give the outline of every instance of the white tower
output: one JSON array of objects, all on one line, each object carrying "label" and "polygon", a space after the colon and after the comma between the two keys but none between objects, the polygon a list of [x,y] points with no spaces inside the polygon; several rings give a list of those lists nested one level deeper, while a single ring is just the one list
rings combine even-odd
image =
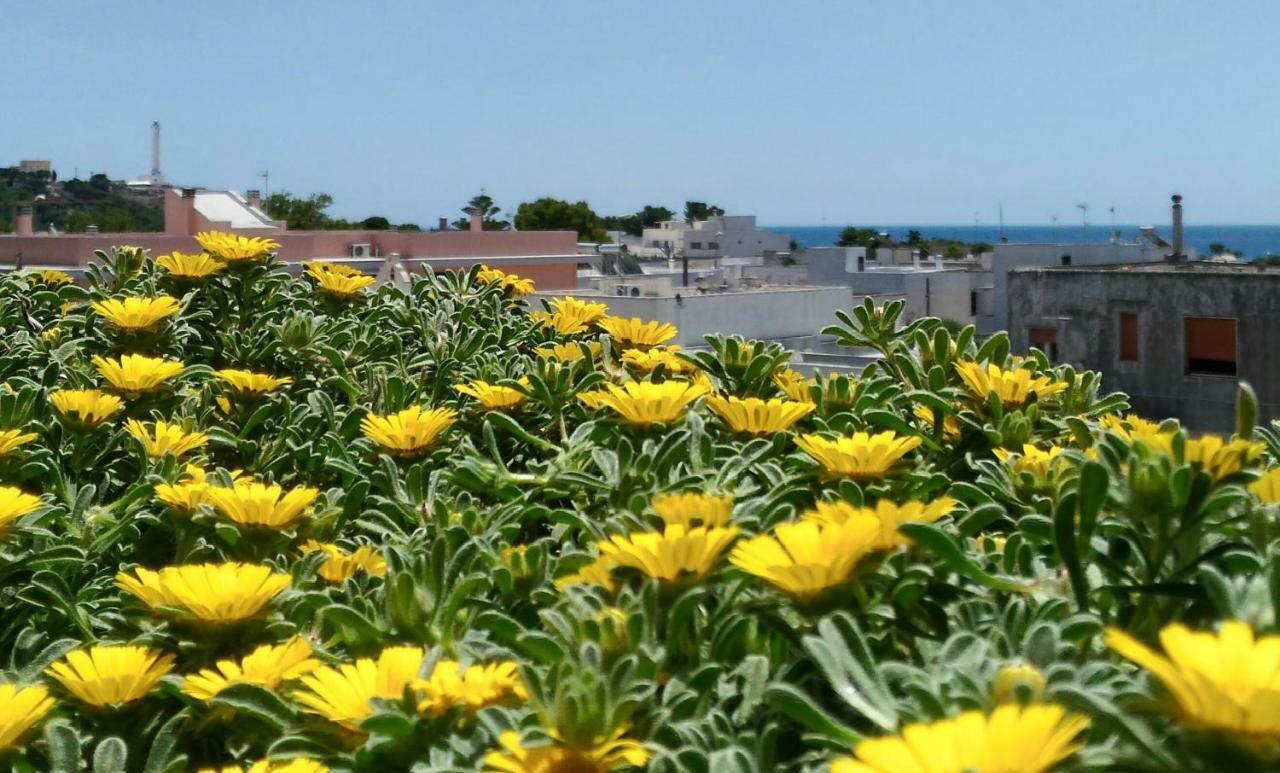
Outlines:
[{"label": "white tower", "polygon": [[157,121],[153,121],[152,126],[151,169],[149,174],[145,176],[144,181],[152,185],[162,185],[164,181],[160,163],[160,123]]}]

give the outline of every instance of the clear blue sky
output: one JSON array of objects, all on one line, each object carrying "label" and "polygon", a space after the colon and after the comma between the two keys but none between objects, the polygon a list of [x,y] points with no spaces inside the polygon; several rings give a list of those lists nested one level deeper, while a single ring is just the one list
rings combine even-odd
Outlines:
[{"label": "clear blue sky", "polygon": [[269,168],[272,189],[333,194],[336,214],[426,223],[450,215],[483,185],[505,208],[541,195],[587,200],[601,213],[632,211],[647,202],[679,208],[686,198],[706,200],[772,224],[883,224],[994,222],[1000,200],[1009,224],[1077,218],[1076,202],[1088,202],[1098,223],[1112,204],[1120,222],[1164,222],[1169,192],[1182,192],[1191,223],[1280,223],[1280,77],[1275,34],[1280,28],[1280,3],[1175,0],[859,2],[384,2],[4,2],[0,6],[7,67],[0,79],[0,165],[28,157],[51,158],[62,176],[93,171],[129,178],[147,171],[150,121],[163,121],[164,171],[173,183],[242,189],[261,185],[255,174]]}]

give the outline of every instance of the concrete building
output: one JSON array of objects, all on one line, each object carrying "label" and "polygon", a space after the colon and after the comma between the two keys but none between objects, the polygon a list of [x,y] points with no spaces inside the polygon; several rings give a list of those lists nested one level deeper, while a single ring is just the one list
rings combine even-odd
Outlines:
[{"label": "concrete building", "polygon": [[770,253],[789,252],[791,239],[788,235],[757,228],[755,215],[731,216],[718,215],[690,224],[682,220],[663,221],[654,227],[644,229],[641,239],[641,249],[647,254],[680,255],[691,258],[756,257]]},{"label": "concrete building", "polygon": [[961,324],[975,324],[981,316],[991,316],[990,301],[991,272],[988,265],[974,260],[946,261],[939,256],[923,260],[916,254],[908,264],[885,263],[878,260],[886,250],[877,250],[876,260],[868,260],[865,247],[829,247],[805,250],[804,255],[809,285],[845,285],[851,288],[855,303],[868,296],[878,304],[900,299],[907,303],[902,318],[904,323],[922,317],[931,316],[955,321]]},{"label": "concrete building", "polygon": [[200,231],[217,230],[275,239],[280,245],[278,255],[284,261],[374,259],[396,254],[408,265],[430,264],[433,268],[467,267],[481,261],[532,278],[540,288],[569,290],[577,285],[577,234],[572,231],[483,231],[479,216],[473,216],[469,231],[405,232],[385,230],[291,231],[264,213],[255,191],[244,196],[232,191],[166,188],[164,192],[164,232],[59,234],[36,231],[30,206],[18,207],[13,234],[0,234],[0,264],[61,267],[83,266],[97,250],[125,243],[145,248],[155,255],[176,251],[193,252],[199,248],[192,237]]},{"label": "concrete building", "polygon": [[23,173],[52,172],[52,168],[51,161],[40,159],[27,159],[19,161],[18,170]]},{"label": "concrete building", "polygon": [[1262,420],[1280,419],[1280,270],[1246,264],[1165,262],[1149,264],[1016,269],[1009,273],[1010,334],[1015,351],[1035,346],[1060,361],[1103,373],[1105,388],[1129,393],[1134,410],[1149,417],[1176,417],[1192,429],[1228,432],[1234,427],[1234,407],[1238,380],[1248,381],[1259,397]]}]

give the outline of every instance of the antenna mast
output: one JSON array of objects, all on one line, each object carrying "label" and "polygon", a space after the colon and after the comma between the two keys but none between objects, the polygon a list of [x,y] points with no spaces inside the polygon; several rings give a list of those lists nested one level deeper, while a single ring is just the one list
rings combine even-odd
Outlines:
[{"label": "antenna mast", "polygon": [[269,183],[269,179],[270,177],[269,170],[264,170],[256,176],[263,180],[263,197],[266,198],[270,196]]}]

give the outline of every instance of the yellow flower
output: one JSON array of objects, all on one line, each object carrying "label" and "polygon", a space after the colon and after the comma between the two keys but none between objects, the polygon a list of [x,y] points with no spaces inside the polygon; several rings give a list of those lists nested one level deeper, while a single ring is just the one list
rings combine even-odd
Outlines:
[{"label": "yellow flower", "polygon": [[163,268],[172,276],[187,279],[203,278],[224,268],[225,264],[205,252],[190,254],[175,252],[157,257],[155,262],[157,266]]},{"label": "yellow flower", "polygon": [[536,348],[535,352],[539,357],[557,360],[561,362],[572,362],[588,356],[593,360],[597,359],[601,356],[602,346],[597,340],[587,343],[574,342],[551,344]]},{"label": "yellow flower", "polygon": [[832,414],[852,408],[856,400],[858,383],[857,379],[849,376],[836,374],[829,374],[825,377],[819,376],[814,382],[820,387],[821,402],[824,414]]},{"label": "yellow flower", "polygon": [[314,260],[307,264],[307,269],[323,270],[341,276],[364,276],[363,272],[357,268],[343,264],[334,263],[330,261],[318,260]]},{"label": "yellow flower", "polygon": [[95,389],[87,390],[58,390],[50,393],[50,400],[56,411],[64,418],[88,426],[96,426],[109,418],[121,408],[123,403],[120,397]]},{"label": "yellow flower", "polygon": [[[304,758],[297,758],[278,760],[264,758],[251,763],[247,773],[329,773],[330,768],[322,763],[315,760]],[[239,764],[223,766],[219,768],[200,768],[197,773],[246,773]]]},{"label": "yellow flower", "polygon": [[1280,739],[1280,663],[1280,635],[1264,636],[1256,639],[1248,623],[1227,620],[1217,634],[1193,631],[1179,623],[1167,624],[1159,634],[1165,655],[1156,652],[1119,629],[1107,630],[1106,643],[1115,652],[1148,670],[1161,681],[1177,705],[1183,721],[1194,727],[1216,730],[1245,739],[1268,740]]},{"label": "yellow flower", "polygon": [[622,354],[620,360],[622,364],[629,366],[640,372],[647,373],[654,371],[661,365],[666,373],[676,374],[689,370],[692,366],[683,360],[674,353],[681,348],[677,345],[664,347],[660,346],[646,350],[633,348],[625,350]]},{"label": "yellow flower", "polygon": [[542,318],[541,325],[563,335],[570,335],[583,332],[607,313],[607,305],[603,303],[584,301],[573,297],[553,298],[549,303],[554,312]]},{"label": "yellow flower", "polygon": [[1250,484],[1249,489],[1263,502],[1269,504],[1280,504],[1280,467],[1275,467],[1263,473],[1259,479]]},{"label": "yellow flower", "polygon": [[312,658],[312,646],[307,640],[299,636],[295,636],[282,644],[258,646],[249,654],[239,660],[227,659],[217,661],[215,668],[207,668],[186,676],[181,689],[183,693],[199,700],[209,700],[231,684],[244,683],[259,685],[274,691],[285,681],[296,679],[320,666],[320,662]]},{"label": "yellow flower", "polygon": [[[956,441],[962,433],[962,428],[958,419],[954,414],[947,413],[942,415],[942,437],[944,441]],[[918,419],[926,423],[931,431],[936,428],[935,413],[933,409],[920,403],[914,408],[913,415]]]},{"label": "yellow flower", "polygon": [[268,393],[293,382],[291,377],[276,377],[266,374],[243,370],[231,369],[214,370],[214,375],[231,386],[233,390],[243,395],[258,395]]},{"label": "yellow flower", "polygon": [[323,292],[341,298],[347,298],[354,297],[364,288],[374,283],[376,278],[344,266],[340,268],[334,265],[314,262],[307,265],[306,269],[308,274],[317,281],[319,289]]},{"label": "yellow flower", "polygon": [[974,396],[983,401],[993,391],[1005,406],[1012,407],[1022,405],[1034,392],[1039,400],[1066,389],[1068,385],[1047,376],[1036,376],[1028,369],[1004,370],[993,364],[988,364],[985,368],[977,362],[967,361],[955,363],[956,371]]},{"label": "yellow flower", "polygon": [[368,546],[361,546],[351,553],[347,553],[335,544],[329,543],[321,543],[311,540],[302,546],[303,552],[319,551],[325,553],[327,557],[317,570],[318,575],[331,582],[342,582],[356,574],[361,569],[371,576],[386,576],[387,565],[381,553]]},{"label": "yellow flower", "polygon": [[601,585],[610,593],[616,588],[611,574],[615,564],[607,558],[601,557],[591,563],[584,565],[575,572],[558,578],[554,581],[555,587],[562,591],[569,587],[577,585]]},{"label": "yellow flower", "polygon": [[290,586],[291,579],[288,574],[276,573],[267,565],[228,562],[172,566],[156,571],[138,567],[132,575],[122,571],[115,576],[117,586],[137,597],[154,610],[161,606],[173,607],[182,610],[200,621],[211,623],[229,623],[253,618],[266,607],[274,597]]},{"label": "yellow flower", "polygon": [[124,354],[117,361],[94,355],[92,362],[104,379],[118,391],[131,395],[135,395],[157,389],[168,379],[182,371],[186,367],[182,362],[136,354]]},{"label": "yellow flower", "polygon": [[199,506],[208,502],[207,492],[210,486],[206,481],[206,475],[203,469],[194,465],[187,465],[185,473],[187,480],[181,480],[176,483],[162,483],[154,485],[154,492],[156,499],[172,508],[189,514],[195,512]]},{"label": "yellow flower", "polygon": [[773,380],[776,386],[791,400],[804,403],[813,403],[814,399],[811,390],[813,382],[801,373],[791,368],[782,368],[773,374]]},{"label": "yellow flower", "polygon": [[859,515],[837,523],[820,524],[812,521],[779,524],[770,535],[762,535],[737,543],[730,557],[730,562],[748,573],[766,580],[786,592],[799,597],[811,597],[848,581],[862,558],[876,548],[881,524],[876,518]]},{"label": "yellow flower", "polygon": [[301,678],[305,688],[294,692],[292,697],[308,711],[353,730],[359,730],[359,723],[373,713],[372,698],[397,699],[403,695],[405,688],[417,679],[424,653],[420,647],[397,646],[384,649],[376,659],[361,658],[352,663],[320,667]]},{"label": "yellow flower", "polygon": [[1148,420],[1135,414],[1131,413],[1123,417],[1113,414],[1106,414],[1098,418],[1103,429],[1119,434],[1127,440],[1144,439],[1149,439],[1161,433],[1161,423]]},{"label": "yellow flower", "polygon": [[522,746],[518,731],[504,731],[498,739],[502,749],[489,752],[484,759],[485,770],[489,773],[607,773],[623,766],[643,767],[651,756],[641,743],[620,737],[627,728],[623,727],[608,738],[597,738],[589,748],[581,749],[558,743],[546,746],[530,747]]},{"label": "yellow flower", "polygon": [[179,457],[187,452],[203,446],[208,442],[208,436],[198,431],[186,432],[180,424],[175,423],[171,424],[163,420],[156,421],[153,433],[148,431],[143,423],[133,418],[126,422],[126,430],[142,443],[148,456],[154,458],[162,458],[167,452]]},{"label": "yellow flower", "polygon": [[663,532],[641,532],[626,536],[616,535],[598,544],[602,557],[612,562],[613,566],[635,568],[647,576],[669,582],[687,579],[699,579],[712,569],[720,555],[737,536],[739,529],[735,526],[711,528],[702,527],[687,529],[681,526],[667,526]]},{"label": "yellow flower", "polygon": [[[456,384],[455,389],[459,392],[472,397],[479,401],[485,410],[501,410],[518,406],[526,400],[527,396],[524,392],[516,388],[494,384],[481,380],[475,380],[467,384]],[[517,381],[523,386],[528,387],[528,378],[523,377]]]},{"label": "yellow flower", "polygon": [[997,703],[1016,703],[1022,700],[1019,692],[1026,691],[1029,703],[1038,701],[1043,697],[1046,684],[1045,676],[1032,665],[1019,663],[1002,666],[996,674],[993,684],[993,694]]},{"label": "yellow flower", "polygon": [[396,413],[385,416],[370,413],[362,419],[360,427],[364,435],[391,453],[399,455],[416,455],[429,450],[441,434],[456,422],[457,413],[448,408],[425,409],[419,406],[413,406]]},{"label": "yellow flower", "polygon": [[1047,449],[1042,450],[1031,444],[1024,444],[1022,453],[1012,452],[1002,448],[993,448],[993,453],[1003,462],[1009,463],[1016,473],[1027,472],[1039,480],[1047,480],[1063,449],[1056,445],[1052,445]]},{"label": "yellow flower", "polygon": [[820,524],[841,523],[857,518],[872,517],[880,524],[874,548],[879,549],[891,549],[901,545],[908,545],[912,542],[897,530],[901,524],[910,522],[931,523],[949,513],[955,505],[955,500],[945,496],[927,504],[916,500],[898,504],[886,499],[881,499],[872,507],[859,507],[842,500],[815,503],[815,508],[802,513],[802,518]]},{"label": "yellow flower", "polygon": [[130,645],[96,645],[70,652],[62,659],[49,666],[45,671],[77,698],[90,705],[100,707],[135,701],[145,696],[172,667],[174,656],[144,646]]},{"label": "yellow flower", "polygon": [[865,432],[857,432],[851,437],[842,437],[832,440],[814,434],[800,435],[795,441],[798,446],[822,465],[830,476],[860,478],[880,478],[890,473],[899,460],[922,442],[919,437],[899,437],[891,429],[871,435]]},{"label": "yellow flower", "polygon": [[68,273],[64,271],[55,269],[41,269],[32,271],[26,275],[27,280],[33,284],[42,283],[51,286],[56,286],[73,282],[73,277]]},{"label": "yellow flower", "polygon": [[1208,472],[1215,481],[1240,472],[1245,465],[1257,459],[1265,448],[1263,443],[1250,441],[1234,437],[1229,441],[1224,442],[1223,437],[1216,435],[1208,434],[1194,440],[1189,438],[1184,439],[1183,462],[1196,465]]},{"label": "yellow flower", "polygon": [[815,409],[814,404],[781,399],[740,398],[735,396],[710,395],[707,400],[707,406],[716,414],[735,432],[753,435],[766,435],[786,430]]},{"label": "yellow flower", "polygon": [[49,696],[47,687],[41,685],[21,686],[9,683],[0,683],[0,750],[20,748],[22,736],[46,715],[53,706],[54,702]]},{"label": "yellow flower", "polygon": [[91,303],[92,309],[119,329],[129,331],[139,331],[148,330],[164,319],[178,313],[181,307],[177,300],[167,295],[160,295],[152,298],[140,297],[129,297],[122,299],[110,299],[103,301],[95,301]]},{"label": "yellow flower", "polygon": [[[706,392],[705,387],[677,381],[667,381],[660,383],[632,381],[622,387],[612,384],[605,384],[605,391],[594,392],[599,404],[611,408],[629,423],[639,425],[672,422],[682,418],[688,405]],[[590,392],[578,395],[580,400]]]},{"label": "yellow flower", "polygon": [[660,518],[668,525],[678,525],[688,529],[698,526],[716,527],[725,526],[730,523],[734,500],[730,495],[685,492],[656,494],[651,501],[651,505]]},{"label": "yellow flower", "polygon": [[318,490],[310,487],[296,487],[287,492],[278,484],[269,485],[249,480],[236,482],[231,488],[211,487],[207,493],[208,501],[226,518],[241,526],[260,526],[274,528],[283,528],[293,523],[318,496]]},{"label": "yellow flower", "polygon": [[597,323],[620,347],[645,350],[663,344],[676,336],[678,332],[674,325],[654,320],[646,321],[638,317],[626,318],[611,316],[603,316]]},{"label": "yellow flower", "polygon": [[532,279],[522,278],[515,274],[507,272],[481,264],[475,278],[480,282],[487,284],[498,284],[513,297],[520,297],[534,292],[535,286]]},{"label": "yellow flower", "polygon": [[63,329],[58,323],[41,330],[41,341],[51,346],[55,346],[60,343],[63,335]]},{"label": "yellow flower", "polygon": [[976,710],[964,712],[955,718],[907,725],[900,735],[864,740],[854,749],[854,758],[836,759],[831,768],[831,773],[965,773],[972,770],[987,773],[1044,773],[1075,752],[1081,746],[1073,740],[1088,724],[1088,718],[1070,713],[1057,704],[1035,704],[1025,707],[1015,704],[1003,704],[988,715]]},{"label": "yellow flower", "polygon": [[271,251],[279,248],[279,243],[272,239],[259,237],[247,237],[225,232],[210,231],[195,234],[195,238],[205,252],[226,263],[259,259],[267,256]]},{"label": "yellow flower", "polygon": [[39,437],[34,433],[24,432],[19,429],[10,429],[8,430],[0,430],[0,456],[8,454],[23,445]]},{"label": "yellow flower", "polygon": [[418,706],[420,712],[439,715],[456,705],[462,705],[470,713],[486,707],[507,702],[512,699],[527,700],[528,693],[517,671],[517,664],[513,660],[471,665],[464,670],[456,660],[442,660],[437,662],[428,678],[416,680],[412,686],[423,694]]},{"label": "yellow flower", "polygon": [[13,486],[0,486],[0,529],[4,528],[16,520],[37,510],[43,504],[39,497],[26,493]]}]

